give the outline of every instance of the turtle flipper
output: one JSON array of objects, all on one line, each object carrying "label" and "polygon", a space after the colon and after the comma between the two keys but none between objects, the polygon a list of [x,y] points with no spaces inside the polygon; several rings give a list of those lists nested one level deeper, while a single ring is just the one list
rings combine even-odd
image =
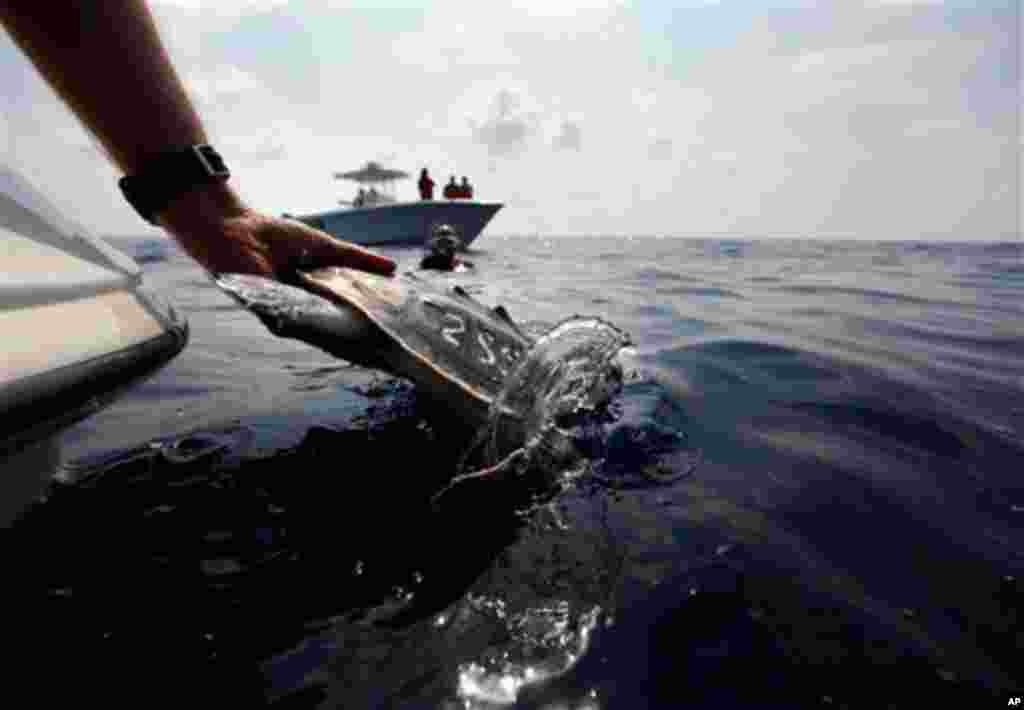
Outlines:
[{"label": "turtle flipper", "polygon": [[504,306],[498,305],[492,309],[495,314],[510,324],[515,325],[509,314],[507,310]]},{"label": "turtle flipper", "polygon": [[492,312],[516,331],[520,336],[533,343],[534,338],[525,333],[519,325],[513,320],[505,307],[501,305],[497,305],[492,310]]},{"label": "turtle flipper", "polygon": [[[503,321],[514,329],[517,334],[531,342],[535,339],[527,335],[513,320],[505,307],[500,304],[489,310]],[[461,285],[452,285],[452,292],[458,296],[472,301],[476,301]]]}]

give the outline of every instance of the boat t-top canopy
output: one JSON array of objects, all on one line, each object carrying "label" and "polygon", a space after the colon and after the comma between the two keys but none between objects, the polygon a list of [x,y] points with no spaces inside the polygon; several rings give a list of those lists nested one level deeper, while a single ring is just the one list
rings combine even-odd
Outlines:
[{"label": "boat t-top canopy", "polygon": [[364,166],[356,170],[342,173],[335,173],[334,176],[337,179],[351,180],[361,184],[376,184],[387,183],[399,179],[409,178],[409,174],[403,171],[383,168],[376,161],[370,161]]}]

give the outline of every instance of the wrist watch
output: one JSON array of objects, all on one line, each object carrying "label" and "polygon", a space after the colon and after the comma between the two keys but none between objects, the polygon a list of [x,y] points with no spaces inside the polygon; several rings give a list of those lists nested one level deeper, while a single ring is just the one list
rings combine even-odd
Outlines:
[{"label": "wrist watch", "polygon": [[156,225],[156,215],[177,198],[197,186],[227,181],[230,174],[221,156],[210,145],[202,144],[160,154],[146,164],[139,174],[122,177],[118,183],[123,195],[143,219]]}]

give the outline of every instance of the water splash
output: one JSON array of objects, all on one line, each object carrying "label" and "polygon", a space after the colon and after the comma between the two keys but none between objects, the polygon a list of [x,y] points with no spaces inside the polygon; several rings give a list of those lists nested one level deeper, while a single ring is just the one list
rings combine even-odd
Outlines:
[{"label": "water splash", "polygon": [[198,430],[188,433],[158,439],[130,448],[111,451],[62,462],[53,475],[54,483],[67,485],[74,484],[80,488],[101,487],[105,488],[129,482],[159,477],[170,485],[179,477],[186,478],[194,474],[195,466],[212,469],[215,465],[238,461],[248,452],[254,441],[254,434],[249,428],[238,425],[231,425],[217,430]]},{"label": "water splash", "polygon": [[622,389],[623,369],[619,356],[631,343],[628,335],[615,326],[598,318],[574,316],[556,325],[539,338],[517,367],[506,379],[501,390],[492,403],[488,419],[461,460],[452,486],[464,480],[496,475],[520,474],[532,467],[547,471],[558,470],[564,472],[581,458],[573,440],[572,432],[600,422],[608,404]]}]

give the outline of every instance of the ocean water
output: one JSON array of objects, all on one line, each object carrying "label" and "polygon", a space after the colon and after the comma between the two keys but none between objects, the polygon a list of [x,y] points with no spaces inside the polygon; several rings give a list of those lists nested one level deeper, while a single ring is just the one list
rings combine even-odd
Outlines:
[{"label": "ocean water", "polygon": [[[581,462],[532,474],[466,480],[447,489],[465,444],[434,424],[407,384],[271,335],[165,241],[115,241],[144,265],[149,283],[188,315],[192,336],[187,350],[157,375],[58,438],[38,475],[53,479],[48,492],[3,533],[9,611],[23,633],[10,648],[46,679],[39,687],[81,698],[126,698],[137,705],[226,702],[233,707],[543,708],[918,707],[925,702],[961,707],[1003,706],[1024,686],[1024,245],[484,236],[471,252],[473,271],[429,277],[460,284],[486,305],[504,305],[521,324],[554,324],[571,315],[598,316],[630,334],[632,371]],[[416,266],[417,250],[384,249],[406,269]]]}]

